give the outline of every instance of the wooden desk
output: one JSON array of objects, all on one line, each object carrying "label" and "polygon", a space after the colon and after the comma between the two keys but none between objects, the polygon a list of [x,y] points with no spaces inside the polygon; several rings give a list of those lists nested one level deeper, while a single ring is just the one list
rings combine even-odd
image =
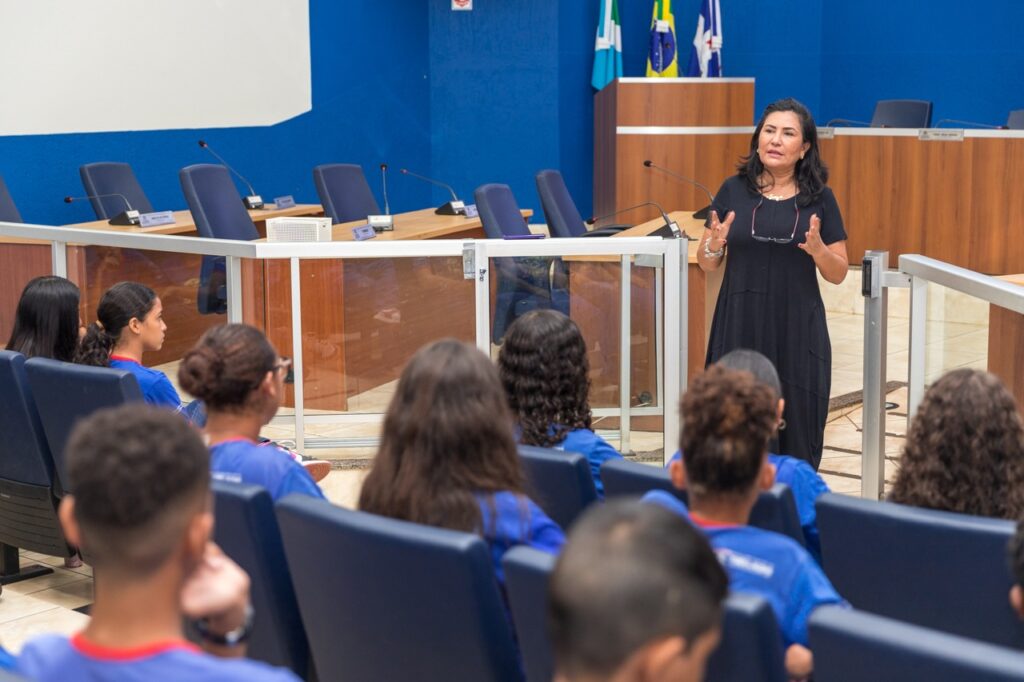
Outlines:
[{"label": "wooden desk", "polygon": [[[1015,397],[1019,408],[1024,410],[1024,316],[996,305],[990,305],[988,355],[988,370],[999,377]],[[1024,287],[1024,274],[1007,275],[1000,278]]]}]

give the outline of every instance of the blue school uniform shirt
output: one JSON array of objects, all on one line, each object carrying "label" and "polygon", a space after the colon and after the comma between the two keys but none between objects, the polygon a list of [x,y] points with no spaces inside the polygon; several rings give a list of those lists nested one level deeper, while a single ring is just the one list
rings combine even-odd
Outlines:
[{"label": "blue school uniform shirt", "polygon": [[644,502],[658,504],[685,517],[705,534],[729,576],[731,591],[751,593],[765,598],[772,608],[782,633],[785,646],[793,644],[808,645],[807,621],[814,609],[827,604],[845,604],[811,555],[793,539],[774,532],[748,526],[714,524],[693,518],[686,506],[678,498],[664,491],[651,491],[642,498]]},{"label": "blue school uniform shirt", "polygon": [[292,493],[298,493],[325,500],[324,494],[303,466],[284,451],[273,445],[260,446],[247,439],[241,438],[225,441],[211,447],[211,470],[213,479],[258,485],[266,489],[274,501]]},{"label": "blue school uniform shirt", "polygon": [[297,678],[291,671],[244,659],[226,659],[214,657],[183,641],[163,642],[132,649],[116,649],[98,646],[87,641],[80,634],[70,638],[57,635],[40,636],[27,643],[17,659],[16,673],[36,682],[64,682],[68,680],[88,680],[92,682],[166,682],[185,680],[189,682],[237,681],[242,682],[297,682]]},{"label": "blue school uniform shirt", "polygon": [[600,468],[602,463],[610,459],[622,459],[622,455],[600,436],[589,429],[576,429],[568,432],[564,439],[553,447],[563,451],[579,453],[585,456],[588,460],[592,476],[599,499],[604,499],[604,490],[600,475]]},{"label": "blue school uniform shirt", "polygon": [[525,545],[552,554],[557,554],[566,541],[561,528],[551,519],[528,497],[509,491],[501,491],[493,494],[478,493],[477,497],[480,508],[482,523],[481,535],[488,544],[496,577],[500,584],[504,585],[504,574],[501,562],[503,556],[512,546]]},{"label": "blue school uniform shirt", "polygon": [[121,356],[112,355],[109,364],[111,368],[127,371],[134,375],[138,383],[145,401],[150,404],[170,408],[179,412],[183,409],[181,399],[168,378],[163,372],[145,367],[135,360]]}]

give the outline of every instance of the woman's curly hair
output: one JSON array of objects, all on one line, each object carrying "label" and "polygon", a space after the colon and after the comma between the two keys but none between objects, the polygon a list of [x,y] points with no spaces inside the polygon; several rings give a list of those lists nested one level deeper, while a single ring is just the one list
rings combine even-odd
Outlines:
[{"label": "woman's curly hair", "polygon": [[968,514],[1016,520],[1024,516],[1024,424],[1013,396],[996,376],[980,370],[958,369],[945,374],[928,389],[911,424],[894,486],[888,499],[902,504]]},{"label": "woman's curly hair", "polygon": [[548,447],[558,444],[574,429],[591,429],[591,411],[588,398],[590,388],[589,367],[585,343],[576,323],[563,314],[553,310],[536,310],[521,316],[507,330],[498,360],[499,371],[510,406],[520,430],[520,443]]}]

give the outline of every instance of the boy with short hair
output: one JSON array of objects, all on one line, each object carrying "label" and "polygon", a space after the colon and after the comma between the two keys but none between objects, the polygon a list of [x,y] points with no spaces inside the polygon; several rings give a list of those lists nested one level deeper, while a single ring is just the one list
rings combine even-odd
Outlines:
[{"label": "boy with short hair", "polygon": [[680,517],[658,506],[615,501],[592,508],[575,524],[550,580],[549,629],[556,660],[556,679],[560,682],[655,682],[696,682],[703,679],[706,662],[720,638],[722,603],[727,591],[727,577],[706,540]]},{"label": "boy with short hair", "polygon": [[[252,618],[248,576],[209,540],[213,525],[208,452],[197,432],[173,413],[139,403],[97,412],[74,428],[67,450],[70,494],[63,499],[59,512],[66,537],[93,564],[96,596],[87,628],[70,638],[48,634],[28,642],[18,658],[17,672],[39,682],[74,679],[105,680],[243,680],[253,682],[297,680],[290,672],[252,661],[225,659],[242,656]],[[206,650],[225,658],[208,655],[183,639],[182,617],[196,618]]]}]

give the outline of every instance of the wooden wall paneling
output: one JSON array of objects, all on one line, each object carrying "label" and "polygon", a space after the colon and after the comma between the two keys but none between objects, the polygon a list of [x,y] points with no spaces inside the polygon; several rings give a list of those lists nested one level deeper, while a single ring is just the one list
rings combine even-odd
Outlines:
[{"label": "wooden wall paneling", "polygon": [[593,214],[599,216],[615,211],[615,195],[617,159],[616,115],[618,82],[616,81],[595,94],[594,107],[595,114],[594,137],[594,181]]},{"label": "wooden wall paneling", "polygon": [[622,82],[618,83],[619,112],[617,126],[753,126],[754,108],[754,83],[717,82],[713,79],[701,82],[680,83],[662,82]]},{"label": "wooden wall paneling", "polygon": [[1024,405],[1024,316],[996,305],[990,305],[988,355],[988,370],[999,377],[1014,396],[1019,406]]},{"label": "wooden wall paneling", "polygon": [[889,231],[886,227],[890,222],[892,177],[890,160],[893,152],[888,137],[856,137],[843,136],[820,141],[823,160],[829,169],[829,185],[836,197],[848,236],[847,250],[850,262],[860,264],[866,250],[889,249]]},{"label": "wooden wall paneling", "polygon": [[969,244],[971,269],[992,274],[1024,273],[1024,194],[1021,190],[1024,185],[1024,139],[974,138],[969,140],[972,169],[972,186],[974,199],[969,215],[958,227],[957,238]]},{"label": "wooden wall paneling", "polygon": [[6,344],[12,331],[16,309],[21,294],[26,284],[35,277],[52,274],[50,244],[0,243],[0,345]]}]

